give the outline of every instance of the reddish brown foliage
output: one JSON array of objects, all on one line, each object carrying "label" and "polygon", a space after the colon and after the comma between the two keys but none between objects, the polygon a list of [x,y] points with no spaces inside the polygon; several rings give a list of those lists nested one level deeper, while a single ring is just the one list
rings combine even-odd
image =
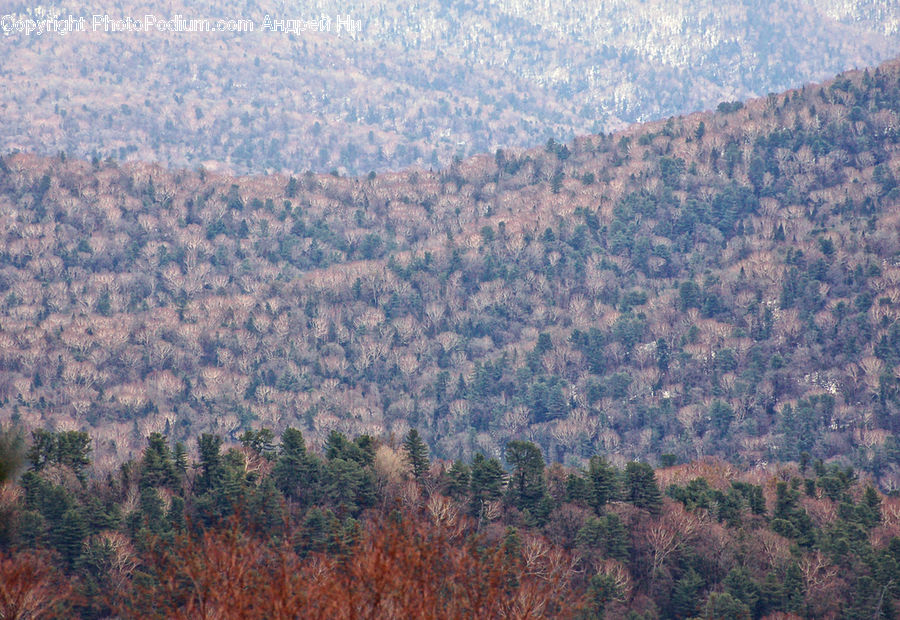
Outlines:
[{"label": "reddish brown foliage", "polygon": [[410,515],[395,518],[373,519],[364,529],[357,545],[348,556],[337,558],[316,554],[303,558],[288,546],[271,547],[242,533],[235,527],[209,531],[195,541],[182,536],[169,547],[150,553],[143,568],[151,578],[136,587],[119,613],[128,617],[146,617],[150,609],[160,618],[245,618],[249,617],[346,619],[369,618],[530,618],[571,616],[579,600],[579,589],[572,584],[573,560],[538,537],[525,539],[519,552],[499,545],[481,545],[477,540],[455,545],[443,529]]},{"label": "reddish brown foliage", "polygon": [[0,555],[0,618],[15,620],[49,617],[63,612],[67,605],[70,593],[69,585],[60,580],[47,554],[32,552]]}]

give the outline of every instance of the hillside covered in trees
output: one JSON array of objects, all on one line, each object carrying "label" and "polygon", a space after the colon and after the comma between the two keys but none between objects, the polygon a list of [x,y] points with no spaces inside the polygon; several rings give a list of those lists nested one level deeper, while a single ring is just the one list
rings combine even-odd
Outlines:
[{"label": "hillside covered in trees", "polygon": [[[895,54],[900,40],[900,8],[897,3],[866,0],[608,0],[453,2],[426,0],[384,3],[320,0],[300,4],[226,0],[171,0],[163,6],[134,0],[54,6],[64,20],[70,15],[87,19],[87,32],[27,34],[5,19],[0,29],[0,115],[0,147],[53,156],[62,151],[73,157],[157,162],[164,166],[216,168],[235,173],[308,170],[359,174],[414,166],[448,167],[455,157],[558,140],[619,129],[626,124],[715,107],[719,101],[742,100],[829,78],[844,70],[879,64]],[[107,32],[105,23],[95,31],[93,15],[144,20],[244,19],[254,22],[254,32]],[[266,16],[273,20],[330,20],[328,30],[265,31]],[[5,1],[3,15],[25,20],[46,17],[32,1]],[[338,19],[359,21],[358,32],[338,32]]]},{"label": "hillside covered in trees", "polygon": [[288,427],[279,439],[266,428],[242,434],[239,445],[225,446],[220,436],[204,434],[190,441],[198,456],[191,460],[186,446],[151,433],[139,457],[114,470],[95,469],[90,464],[91,440],[86,433],[35,431],[27,443],[9,431],[0,435],[0,609],[2,617],[159,618],[561,618],[702,619],[801,618],[894,619],[900,597],[900,498],[883,496],[853,469],[816,461],[742,472],[716,459],[655,470],[645,463],[630,462],[620,469],[596,455],[581,469],[546,464],[537,445],[515,440],[505,446],[505,462],[477,453],[469,462],[433,463],[415,430],[396,443],[332,432],[320,452],[308,449],[301,431]]},{"label": "hillside covered in trees", "polygon": [[600,452],[619,466],[632,459],[688,461],[713,454],[745,467],[776,461],[796,461],[804,454],[871,472],[883,491],[900,486],[900,448],[895,440],[900,402],[900,264],[898,164],[900,65],[892,63],[823,84],[698,114],[532,150],[508,150],[464,160],[439,173],[412,171],[355,178],[327,175],[228,177],[135,164],[11,155],[0,161],[0,403],[4,418],[31,428],[91,432],[96,460],[104,467],[136,454],[153,431],[181,441],[207,431],[233,440],[250,429],[298,427],[316,447],[334,431],[388,438],[417,428],[438,458],[500,457],[508,440],[528,439],[551,460],[575,465]]}]

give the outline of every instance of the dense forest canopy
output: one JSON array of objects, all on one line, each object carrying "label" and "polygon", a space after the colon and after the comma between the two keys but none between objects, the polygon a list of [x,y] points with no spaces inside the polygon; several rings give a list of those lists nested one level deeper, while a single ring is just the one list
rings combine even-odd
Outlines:
[{"label": "dense forest canopy", "polygon": [[77,431],[35,431],[27,441],[7,430],[0,435],[0,613],[5,617],[157,618],[547,618],[713,619],[808,618],[886,619],[896,617],[900,589],[900,499],[884,496],[854,470],[803,457],[799,465],[762,467],[743,472],[715,459],[659,469],[634,461],[620,469],[596,454],[583,469],[547,466],[537,445],[526,441],[509,441],[503,461],[477,453],[469,462],[433,462],[415,429],[396,443],[332,432],[319,452],[307,448],[302,431],[287,427],[278,440],[270,429],[244,432],[238,444],[227,446],[218,435],[203,434],[192,440],[198,458],[187,457],[188,448],[153,432],[139,457],[114,471],[92,468],[90,436]]},{"label": "dense forest canopy", "polygon": [[[85,17],[87,32],[24,34],[4,20],[0,35],[0,115],[0,147],[54,156],[59,150],[76,157],[158,162],[164,166],[218,168],[236,173],[309,170],[358,174],[415,166],[448,167],[455,157],[544,143],[550,136],[565,143],[578,135],[611,131],[630,124],[713,107],[721,100],[742,100],[828,78],[844,70],[878,64],[895,55],[900,37],[900,6],[876,0],[569,0],[565,3],[528,0],[495,0],[483,3],[424,0],[385,3],[327,0],[298,3],[221,0],[171,0],[163,6],[138,0],[55,4],[62,17]],[[109,32],[93,29],[93,15],[142,20],[246,19],[254,21],[255,32]],[[330,31],[275,32],[262,30],[266,19],[330,19]],[[27,0],[5,1],[3,17],[40,18],[40,7]],[[359,31],[338,33],[338,19],[359,21]]]},{"label": "dense forest canopy", "polygon": [[[215,106],[199,107],[196,97],[215,69],[204,45],[189,54],[171,37],[154,57],[147,37],[101,39],[103,54],[130,62],[182,54],[181,73],[144,75],[145,87],[171,93],[164,80],[193,75],[166,105],[137,88],[141,102],[112,95],[100,105],[80,96],[81,86],[119,95],[124,78],[109,65],[31,98],[34,82],[4,81],[0,110],[34,109],[0,128],[0,146],[8,135],[67,140],[54,158],[25,143],[0,157],[0,617],[113,618],[625,618],[639,620],[828,618],[889,619],[900,610],[900,60],[823,83],[741,102],[787,60],[813,55],[803,70],[815,72],[853,54],[876,55],[899,34],[893,9],[862,0],[797,0],[771,9],[763,3],[645,2],[640,20],[619,0],[542,21],[544,3],[501,0],[502,29],[469,6],[372,7],[372,31],[356,39],[291,39],[279,54],[234,56],[235,68],[261,81],[228,83]],[[594,66],[624,57],[641,78],[603,100],[605,78],[567,60],[597,46],[597,36],[609,37]],[[77,59],[78,37],[0,39],[32,77],[48,50]],[[193,165],[209,155],[235,168],[282,170],[293,156],[309,161],[334,172],[233,176],[219,169],[164,167],[141,159]],[[526,46],[559,52],[541,72],[509,68],[502,58],[510,32],[521,32]],[[321,102],[291,100],[276,114],[281,81],[303,94],[293,67],[304,57],[325,81]],[[447,148],[431,157],[444,168],[347,176],[343,172],[424,159],[419,145],[446,131]],[[723,100],[712,110],[608,132],[611,126],[712,96]],[[354,97],[373,71],[402,81],[373,81],[371,96],[434,103],[363,110]],[[200,143],[189,162],[173,137],[176,117],[216,143]],[[557,133],[536,148],[492,148],[534,139],[535,126],[519,123],[523,109]],[[719,58],[741,57],[744,82],[725,98]],[[456,42],[421,71],[406,51],[428,49],[436,40]],[[376,153],[374,127],[386,117],[393,154]],[[107,142],[122,114],[135,120],[133,137]],[[786,11],[807,38],[793,40],[765,20],[784,24]],[[317,117],[359,121],[354,133],[318,124]],[[595,134],[569,139],[575,117],[594,123]],[[449,136],[480,134],[474,158]],[[670,96],[637,110],[647,84]],[[458,74],[472,77],[451,103],[432,94],[453,91]],[[220,37],[213,56],[227,59],[235,39]],[[516,99],[525,84],[541,84],[540,97]],[[708,88],[681,78],[698,65]],[[362,130],[370,132],[364,149],[345,151]],[[771,56],[756,56],[769,36],[780,44]],[[371,63],[358,76],[336,66]],[[403,26],[418,14],[423,29]],[[345,54],[326,60],[326,45]]]},{"label": "dense forest canopy", "polygon": [[600,452],[621,467],[629,459],[688,461],[715,454],[741,465],[797,460],[801,453],[870,471],[884,491],[900,485],[900,448],[897,444],[900,276],[897,143],[900,88],[897,62],[826,83],[694,115],[532,150],[503,150],[459,162],[439,174],[414,171],[354,178],[331,175],[229,177],[136,164],[11,155],[0,162],[0,398],[4,417],[27,428],[90,431],[97,461],[105,466],[138,453],[146,436],[157,431],[179,440],[209,431],[233,440],[254,427],[300,427],[314,446],[333,432],[398,437],[417,427],[434,455],[450,459],[499,454],[510,439],[532,440],[549,460],[577,464]]}]

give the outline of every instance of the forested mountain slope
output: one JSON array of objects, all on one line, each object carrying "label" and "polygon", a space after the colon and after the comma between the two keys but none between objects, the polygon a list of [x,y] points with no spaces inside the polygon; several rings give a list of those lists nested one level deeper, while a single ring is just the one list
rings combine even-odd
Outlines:
[{"label": "forested mountain slope", "polygon": [[534,440],[551,459],[575,462],[600,451],[614,459],[720,455],[741,463],[797,459],[803,451],[826,460],[840,458],[872,471],[886,490],[900,484],[897,448],[900,275],[898,160],[900,65],[892,63],[825,84],[694,115],[528,151],[509,150],[465,160],[439,174],[414,171],[357,178],[307,175],[234,178],[141,165],[8,156],[0,166],[0,396],[3,414],[30,427],[90,430],[99,462],[131,454],[153,430],[181,438],[210,430],[233,438],[249,427],[299,425],[314,445],[333,430],[382,436],[418,427],[437,456],[497,455],[510,438]]},{"label": "forested mountain slope", "polygon": [[[5,2],[0,29],[0,77],[6,87],[0,93],[0,147],[50,155],[63,151],[72,156],[155,162],[175,167],[219,166],[222,171],[251,172],[337,169],[359,174],[418,165],[426,168],[450,165],[454,157],[493,151],[497,147],[542,145],[550,136],[565,142],[577,135],[610,131],[630,123],[715,107],[718,102],[745,99],[829,78],[841,71],[881,63],[895,54],[900,37],[900,12],[896,3],[859,0],[651,0],[573,0],[563,3],[505,0],[483,3],[424,0],[385,3],[321,0],[299,4],[225,1],[171,1],[162,6],[135,0],[55,6],[53,14],[86,19],[86,32],[26,34],[23,20],[46,18],[31,2]],[[189,20],[252,20],[254,32],[187,32]],[[319,27],[291,32],[265,30],[266,16],[274,30],[276,20],[324,20]],[[110,23],[127,18],[144,22],[141,31],[111,28]],[[360,22],[353,32],[339,31],[338,20]],[[155,25],[171,21],[176,32],[159,32]],[[147,15],[155,20],[147,32]]]}]

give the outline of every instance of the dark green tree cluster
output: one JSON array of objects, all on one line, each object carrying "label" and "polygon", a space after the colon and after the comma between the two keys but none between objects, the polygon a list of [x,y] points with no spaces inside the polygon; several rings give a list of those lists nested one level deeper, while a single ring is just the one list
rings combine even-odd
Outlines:
[{"label": "dark green tree cluster", "polygon": [[[631,462],[621,469],[597,454],[580,471],[547,465],[538,445],[520,439],[507,444],[503,461],[477,454],[469,461],[431,467],[427,447],[416,430],[406,434],[399,449],[409,465],[408,480],[418,481],[423,494],[420,516],[435,517],[427,495],[442,494],[470,518],[467,537],[475,552],[488,541],[499,541],[511,561],[548,545],[573,556],[587,617],[623,617],[629,611],[653,618],[761,618],[780,611],[807,617],[890,618],[896,614],[900,593],[900,534],[893,522],[885,526],[884,497],[852,469],[807,458],[769,492],[740,474],[712,479],[697,477],[660,491],[657,474],[647,463]],[[194,460],[187,457],[187,447],[152,433],[140,458],[106,474],[91,471],[89,459],[63,456],[75,444],[86,456],[90,445],[67,433],[35,432],[27,452],[37,458],[17,482],[22,491],[18,501],[0,511],[0,554],[36,549],[51,550],[59,571],[70,578],[77,594],[71,613],[84,618],[110,617],[124,583],[152,589],[155,577],[137,569],[122,576],[123,551],[146,558],[227,524],[272,545],[287,545],[301,559],[322,553],[346,560],[353,555],[370,518],[404,519],[389,479],[379,477],[375,465],[380,443],[366,435],[351,438],[333,431],[319,453],[308,450],[301,431],[288,427],[278,440],[267,428],[242,434],[239,445],[227,445],[216,435],[198,436]],[[834,518],[822,525],[810,516],[809,501],[833,511]]]}]

